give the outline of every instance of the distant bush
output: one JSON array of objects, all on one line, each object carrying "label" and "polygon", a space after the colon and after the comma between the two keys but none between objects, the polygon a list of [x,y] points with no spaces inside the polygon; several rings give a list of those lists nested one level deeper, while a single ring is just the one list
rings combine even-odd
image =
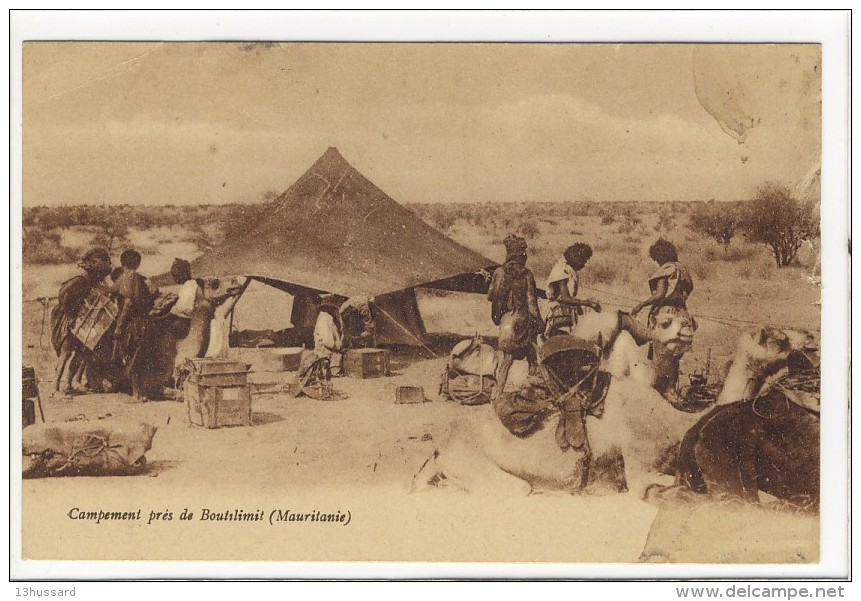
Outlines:
[{"label": "distant bush", "polygon": [[631,234],[637,229],[636,225],[628,222],[619,225],[617,231],[618,234]]},{"label": "distant bush", "polygon": [[602,225],[610,225],[614,223],[615,223],[615,216],[612,214],[608,213],[604,213],[601,215],[601,219],[600,221]]},{"label": "distant bush", "polygon": [[70,248],[62,245],[62,238],[59,232],[51,230],[46,231],[40,228],[32,227],[25,227],[22,234],[22,258],[24,263],[33,264],[63,264],[75,262],[79,257],[78,249]]},{"label": "distant bush", "polygon": [[444,231],[448,230],[453,227],[457,220],[457,218],[454,214],[447,212],[439,211],[434,214],[432,218],[432,225],[438,229]]},{"label": "distant bush", "polygon": [[608,284],[620,280],[619,275],[618,264],[605,257],[603,258],[594,258],[590,260],[583,272],[584,279],[587,283],[596,284]]},{"label": "distant bush", "polygon": [[96,227],[96,233],[91,241],[92,245],[107,249],[109,253],[115,253],[117,250],[128,247],[130,243],[129,237],[129,228],[123,221],[107,221]]},{"label": "distant bush", "polygon": [[519,231],[521,235],[528,239],[537,237],[540,233],[540,229],[538,225],[533,221],[528,221],[519,226]]},{"label": "distant bush", "polygon": [[726,250],[739,227],[741,219],[741,214],[738,206],[733,203],[721,203],[711,202],[697,208],[690,217],[690,225],[692,230],[705,235],[724,245]]},{"label": "distant bush", "polygon": [[777,267],[782,268],[791,264],[803,242],[819,235],[819,225],[816,213],[816,208],[813,204],[794,198],[787,187],[773,184],[768,184],[761,187],[753,200],[749,201],[742,215],[741,226],[748,240],[765,245],[770,249],[775,260]]}]

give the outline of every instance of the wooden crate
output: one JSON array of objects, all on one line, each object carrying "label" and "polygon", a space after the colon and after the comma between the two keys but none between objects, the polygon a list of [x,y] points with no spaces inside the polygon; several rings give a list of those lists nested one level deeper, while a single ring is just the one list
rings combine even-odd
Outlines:
[{"label": "wooden crate", "polygon": [[190,423],[208,428],[218,428],[226,426],[251,426],[251,396],[248,381],[248,365],[231,359],[196,358],[187,360],[186,365],[190,373],[183,386],[183,397],[186,403]]},{"label": "wooden crate", "polygon": [[417,404],[426,402],[423,388],[414,386],[400,386],[396,388],[396,404]]},{"label": "wooden crate", "polygon": [[345,375],[359,379],[382,377],[388,375],[389,363],[389,356],[388,351],[381,349],[350,349],[345,354],[343,361],[343,367]]},{"label": "wooden crate", "polygon": [[247,386],[247,374],[249,370],[249,365],[245,363],[231,359],[213,358],[190,358],[185,361],[189,374],[189,380],[193,380],[204,386]]},{"label": "wooden crate", "polygon": [[204,386],[193,380],[186,380],[183,389],[183,396],[187,407],[189,423],[213,429],[229,426],[251,426],[251,395],[249,386]]}]

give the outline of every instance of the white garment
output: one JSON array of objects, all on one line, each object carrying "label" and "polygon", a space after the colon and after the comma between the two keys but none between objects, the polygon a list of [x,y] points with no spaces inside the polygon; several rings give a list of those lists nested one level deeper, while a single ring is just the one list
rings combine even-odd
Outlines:
[{"label": "white garment", "polygon": [[178,292],[178,300],[171,309],[170,313],[177,316],[191,319],[198,296],[202,297],[202,290],[195,279],[191,279],[182,284]]},{"label": "white garment", "polygon": [[314,350],[319,356],[331,358],[333,354],[342,349],[342,337],[331,314],[321,310],[318,316],[314,330]]},{"label": "white garment", "polygon": [[[552,289],[552,284],[559,282],[564,282],[569,294],[571,298],[576,298],[579,286],[579,274],[566,262],[563,257],[555,263],[547,280],[547,290],[550,294]],[[556,300],[555,298],[549,300]]]}]

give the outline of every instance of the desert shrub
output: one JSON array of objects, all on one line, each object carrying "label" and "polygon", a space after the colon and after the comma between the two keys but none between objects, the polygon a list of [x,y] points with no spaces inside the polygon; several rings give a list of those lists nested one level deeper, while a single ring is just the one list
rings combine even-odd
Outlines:
[{"label": "desert shrub", "polygon": [[521,235],[528,239],[537,237],[540,233],[540,229],[538,225],[535,221],[530,220],[520,225],[519,230]]},{"label": "desert shrub", "polygon": [[564,205],[567,214],[563,216],[577,216],[581,217],[588,216],[591,214],[593,208],[591,202],[587,201],[572,201]]},{"label": "desert shrub", "polygon": [[610,213],[602,213],[600,219],[600,223],[603,225],[610,225],[615,223],[615,216]]},{"label": "desert shrub", "polygon": [[211,233],[200,224],[195,224],[187,228],[187,233],[186,240],[194,245],[197,250],[201,252],[205,252],[218,245],[221,241],[218,233],[215,234]]},{"label": "desert shrub", "polygon": [[761,244],[769,248],[779,269],[791,264],[803,242],[819,235],[819,225],[816,213],[816,208],[812,203],[799,200],[793,196],[787,187],[774,184],[767,184],[759,188],[754,199],[748,202],[744,209],[740,225],[747,239],[752,242]]},{"label": "desert shrub", "polygon": [[22,258],[25,263],[32,264],[62,264],[74,262],[79,258],[79,250],[62,245],[62,238],[59,232],[52,230],[46,230],[36,227],[23,228],[22,237]]},{"label": "desert shrub", "polygon": [[632,211],[630,211],[625,213],[625,219],[626,223],[634,226],[642,224],[642,218],[638,215]]},{"label": "desert shrub", "polygon": [[447,212],[439,211],[432,217],[432,225],[438,229],[443,231],[448,230],[453,227],[457,220],[456,216]]},{"label": "desert shrub", "polygon": [[658,216],[657,222],[653,228],[655,232],[671,232],[675,227],[675,216],[668,208],[662,208]]},{"label": "desert shrub", "polygon": [[710,202],[697,208],[690,217],[690,226],[693,231],[703,234],[728,247],[740,225],[741,215],[738,205],[734,203],[722,203]]},{"label": "desert shrub", "polygon": [[633,233],[636,228],[636,225],[626,222],[619,225],[617,229],[617,233],[622,234],[629,234]]},{"label": "desert shrub", "polygon": [[619,264],[605,257],[594,257],[587,265],[582,274],[583,279],[586,284],[607,284],[621,280],[618,265]]},{"label": "desert shrub", "polygon": [[130,243],[129,238],[129,229],[126,224],[120,221],[114,222],[106,222],[96,227],[96,232],[92,239],[92,245],[107,249],[110,254],[121,248],[127,247]]}]

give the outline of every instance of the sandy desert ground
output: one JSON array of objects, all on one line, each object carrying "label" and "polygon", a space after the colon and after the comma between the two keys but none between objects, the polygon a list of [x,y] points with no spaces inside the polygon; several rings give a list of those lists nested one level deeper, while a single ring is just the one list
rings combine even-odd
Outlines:
[{"label": "sandy desert ground", "polygon": [[[75,273],[74,265],[24,266],[23,362],[36,368],[46,421],[132,417],[158,426],[145,474],[133,477],[29,479],[22,483],[23,556],[30,559],[315,561],[322,560],[596,563],[674,562],[689,563],[814,563],[819,555],[819,519],[770,508],[705,503],[693,508],[658,508],[627,494],[539,494],[516,499],[462,495],[448,490],[408,495],[412,476],[427,458],[453,418],[482,410],[444,402],[435,394],[445,360],[443,347],[434,358],[424,350],[393,350],[393,375],[373,380],[336,379],[335,386],[346,398],[332,403],[292,397],[277,391],[292,373],[254,373],[253,426],[211,430],[189,425],[184,404],[170,401],[129,404],[123,394],[78,396],[69,401],[51,400],[50,389],[54,357],[43,321],[42,305],[30,299],[55,294],[58,284]],[[690,303],[699,324],[695,349],[682,365],[687,374],[710,359],[713,379],[718,379],[741,331],[759,322],[819,329],[819,289],[814,283],[816,256],[801,255],[802,265],[777,271],[766,250],[738,241],[731,248],[733,259],[713,242],[694,236],[679,225],[669,236],[680,241],[681,260],[691,262],[697,286]],[[641,225],[635,242],[620,242],[621,235],[594,216],[585,216],[575,223],[543,223],[530,244],[538,282],[546,277],[551,259],[575,238],[592,243],[596,254],[583,273],[584,295],[599,299],[608,310],[630,306],[644,296],[644,275],[649,269],[645,250],[658,233]],[[493,335],[487,302],[479,296],[420,293],[420,305],[429,332]],[[349,525],[215,522],[196,519],[203,511],[290,509],[296,512],[351,512]],[[171,242],[154,243],[154,232],[133,232],[132,243],[148,247],[141,270],[146,276],[164,272],[174,256],[195,256],[181,231],[166,230]],[[237,309],[237,324],[250,330],[269,326],[260,315],[290,315],[285,295],[261,288],[250,290]],[[456,219],[446,233],[489,257],[500,259],[499,232]],[[95,524],[67,517],[71,509],[143,510],[144,521]],[[395,405],[394,388],[405,384],[422,386],[429,401],[419,405]],[[172,513],[173,519],[145,523],[150,512]],[[588,577],[588,566],[572,566],[570,575]],[[185,507],[196,515],[191,521],[177,519]],[[611,268],[610,277],[594,275]]]}]

